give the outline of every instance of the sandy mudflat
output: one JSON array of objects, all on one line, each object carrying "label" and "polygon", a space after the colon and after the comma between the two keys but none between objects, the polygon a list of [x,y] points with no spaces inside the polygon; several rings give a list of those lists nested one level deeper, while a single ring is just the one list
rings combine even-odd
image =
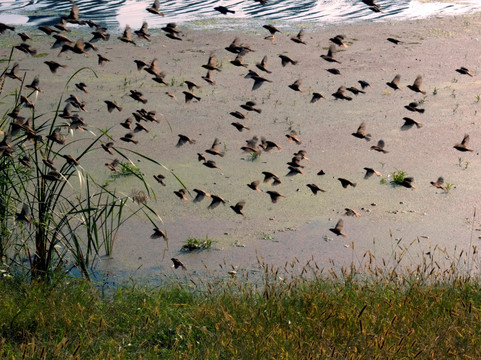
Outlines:
[{"label": "sandy mudflat", "polygon": [[[330,258],[337,266],[360,260],[368,249],[379,258],[390,259],[393,249],[407,249],[405,261],[418,263],[423,254],[436,248],[445,249],[452,256],[478,242],[479,219],[472,225],[473,209],[480,204],[481,144],[480,96],[481,15],[417,21],[318,27],[313,24],[304,24],[306,46],[289,40],[300,28],[277,34],[274,41],[264,40],[268,33],[261,26],[245,31],[191,30],[188,25],[183,26],[183,41],[170,40],[160,31],[153,31],[151,44],[137,39],[138,46],[121,43],[113,33],[110,41],[96,43],[100,53],[112,61],[99,67],[96,54],[78,55],[71,53],[57,57],[58,50],[49,50],[53,40],[37,30],[23,29],[36,35],[31,43],[43,57],[30,57],[15,50],[12,59],[20,63],[21,74],[27,72],[27,84],[38,73],[43,91],[37,98],[37,114],[46,113],[41,119],[51,118],[68,77],[85,65],[96,71],[82,70],[64,94],[74,94],[87,103],[87,113],[81,114],[92,129],[109,127],[119,149],[132,149],[153,157],[175,173],[189,189],[200,188],[225,198],[229,203],[208,211],[209,198],[199,203],[183,202],[172,193],[182,186],[164,169],[139,161],[149,180],[156,173],[167,175],[167,187],[151,182],[158,199],[149,202],[162,216],[170,241],[164,257],[165,243],[150,239],[152,225],[135,218],[119,232],[112,260],[100,260],[99,267],[117,274],[137,274],[154,278],[172,275],[170,257],[180,257],[188,266],[188,274],[204,272],[204,265],[214,273],[226,273],[217,264],[235,265],[239,272],[257,269],[256,255],[277,266],[297,258],[302,265],[312,258],[321,267],[331,267]],[[118,124],[140,108],[157,111],[162,122],[144,124],[151,132],[135,134],[140,145],[130,145],[117,140],[127,132]],[[244,78],[248,69],[230,64],[235,55],[223,49],[236,37],[254,49],[243,58],[248,67],[271,81],[252,92],[253,80]],[[253,135],[277,142],[283,149],[264,153],[253,162],[240,149]],[[82,164],[100,180],[109,177],[109,170],[102,165],[114,158],[100,149]],[[239,106],[249,100],[256,101],[263,113],[249,113],[250,121],[241,121],[251,129],[239,133],[230,123],[236,120],[228,113],[235,111],[247,112]],[[133,59],[149,62],[157,58],[170,86],[156,84],[145,71],[138,72]],[[214,240],[214,249],[198,253],[179,253],[182,244],[189,236],[202,238],[207,235]],[[210,156],[222,170],[207,168],[197,161],[197,153],[209,148],[216,137],[220,140],[224,157]],[[349,46],[334,55],[343,64],[329,63],[321,58],[331,43],[328,38],[343,33]],[[371,83],[365,94],[352,95],[353,101],[337,100],[331,96],[341,85],[359,87],[358,79]],[[305,175],[287,176],[287,164],[293,153],[305,149],[310,161],[303,161]],[[263,178],[261,171],[272,171],[281,177],[282,185],[261,184],[262,193],[250,190],[246,184]],[[203,67],[213,51],[223,71],[213,73],[217,85],[211,86],[201,78],[207,73]],[[398,169],[413,177],[416,189],[391,186],[390,174]],[[203,87],[193,92],[202,99],[185,105],[182,92],[186,90],[183,80],[194,81]],[[8,57],[11,44],[20,44],[19,38],[11,33],[1,36],[0,58]],[[351,136],[363,120],[372,136],[371,143]],[[452,147],[463,139],[464,133],[470,134],[472,152],[459,152]],[[424,127],[402,131],[403,117],[411,117],[422,122]],[[407,89],[418,75],[422,75],[426,96]],[[448,193],[429,185],[440,176],[453,186]],[[364,167],[374,167],[388,182],[384,185],[377,176],[364,180]],[[425,114],[413,113],[404,108],[409,102],[422,100]],[[44,60],[54,60],[69,66],[51,75]],[[245,218],[234,213],[229,206],[242,199],[246,201]],[[329,231],[342,217],[347,238],[338,237]],[[127,96],[131,89],[141,90],[149,102],[144,105]],[[123,111],[108,113],[104,101],[111,99],[123,105]],[[299,64],[282,67],[278,54],[284,54],[299,60]],[[197,141],[177,148],[177,134],[186,134]],[[133,186],[130,179],[117,179],[118,188],[129,193]],[[402,91],[395,91],[385,84],[400,74]],[[288,142],[285,135],[295,129],[302,140],[300,145]],[[369,149],[382,138],[389,153],[383,154]],[[20,82],[7,78],[2,96],[11,92]],[[272,204],[266,190],[274,190],[287,196]],[[87,30],[75,28],[69,37],[90,39]],[[255,66],[266,55],[270,74],[259,71]],[[89,94],[83,94],[72,85],[78,80],[88,84]],[[338,176],[358,183],[355,188],[341,188]],[[315,196],[307,187],[307,183],[315,183],[326,191]],[[295,92],[287,86],[301,78],[303,93]],[[461,75],[454,70],[462,66],[468,67],[476,76]],[[360,218],[344,216],[346,206],[361,213]],[[311,104],[312,92],[320,92],[327,98]],[[388,36],[402,40],[399,46],[387,41]],[[341,75],[329,74],[328,68],[339,68]],[[68,151],[75,153],[82,143],[76,143]],[[9,108],[2,98],[1,113]],[[176,95],[177,101],[166,95],[167,91]],[[316,175],[321,168],[326,175]]]}]

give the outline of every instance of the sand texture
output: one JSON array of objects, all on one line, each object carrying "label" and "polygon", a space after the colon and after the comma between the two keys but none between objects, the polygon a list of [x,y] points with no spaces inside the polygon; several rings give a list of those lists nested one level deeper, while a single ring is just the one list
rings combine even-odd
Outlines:
[{"label": "sand texture", "polygon": [[[29,42],[37,51],[37,58],[14,49],[12,63],[19,62],[19,76],[26,74],[26,85],[38,74],[43,92],[31,97],[42,120],[52,118],[68,77],[82,67],[90,67],[80,72],[65,91],[64,99],[72,93],[86,103],[87,112],[81,114],[93,132],[110,127],[117,148],[134,150],[156,159],[179,177],[189,190],[184,202],[173,193],[183,186],[165,169],[153,166],[132,153],[131,158],[151,180],[157,199],[152,196],[149,205],[157,210],[164,222],[159,224],[169,235],[168,250],[162,240],[150,239],[152,224],[134,217],[118,234],[113,258],[101,261],[98,267],[116,273],[138,274],[153,277],[169,275],[184,276],[185,272],[171,270],[171,256],[182,258],[190,273],[209,271],[225,275],[227,267],[219,268],[218,264],[233,265],[239,272],[257,270],[256,255],[277,266],[296,259],[302,264],[312,259],[322,268],[362,261],[365,251],[371,251],[378,258],[390,259],[394,250],[407,252],[406,260],[415,263],[426,253],[444,248],[451,255],[478,243],[478,219],[473,223],[473,210],[479,205],[481,169],[479,154],[481,147],[480,114],[481,81],[479,74],[481,17],[476,15],[417,21],[318,27],[314,24],[304,24],[304,44],[291,41],[301,27],[275,34],[274,40],[263,39],[270,34],[260,25],[247,31],[192,31],[188,25],[182,26],[182,41],[170,39],[161,31],[152,31],[152,43],[134,37],[137,46],[120,42],[114,33],[109,40],[95,42],[99,51],[86,54],[64,53],[58,57],[59,49],[50,49],[54,39],[34,29],[23,29],[35,37]],[[161,123],[142,122],[149,131],[136,133],[137,145],[118,140],[129,131],[118,125],[140,108],[156,111]],[[102,182],[111,175],[105,164],[115,158],[99,148],[81,164]],[[280,148],[254,156],[240,149],[254,136],[278,143]],[[181,254],[180,249],[187,237],[206,238],[214,239],[213,250]],[[149,63],[158,58],[159,70],[165,72],[166,85],[154,82],[145,70],[138,71],[134,59]],[[231,64],[237,55],[224,49],[237,37],[252,50],[243,57],[246,67]],[[210,198],[194,203],[195,187],[223,197],[227,203],[208,210]],[[1,36],[0,58],[7,59],[12,46],[22,43],[16,34],[9,32]],[[363,94],[344,93],[353,101],[337,99],[332,95],[340,86],[361,88],[359,79],[370,83]],[[415,189],[391,185],[391,174],[400,169],[414,179]],[[309,160],[301,160],[303,174],[289,175],[288,163],[298,150],[305,150]],[[9,109],[10,93],[20,85],[19,81],[7,77],[2,94],[1,113]],[[339,63],[323,60],[332,42],[328,39],[342,33],[347,47],[336,46],[334,57]],[[204,66],[214,53],[221,71],[211,71],[216,85],[211,85],[202,78],[207,72]],[[189,91],[184,81],[191,81],[201,86],[191,92],[202,99],[185,103],[183,91]],[[244,77],[251,69],[270,81],[253,90],[254,79]],[[119,190],[129,192],[136,186],[132,178],[116,179]],[[52,75],[44,63],[49,59],[69,66]],[[352,136],[362,121],[371,137],[370,142]],[[86,28],[75,28],[68,36],[74,40],[92,37]],[[263,170],[280,176],[281,184],[263,183]],[[452,147],[470,134],[469,151],[461,152]],[[220,169],[206,167],[198,159],[197,152],[215,161]],[[205,153],[217,137],[223,157]],[[130,90],[139,90],[148,101],[145,105],[129,97]],[[253,100],[263,112],[248,112],[239,106]],[[423,123],[421,127],[402,128],[406,116]],[[430,185],[441,176],[451,189],[445,191]],[[104,100],[114,100],[124,108],[108,112]],[[422,76],[422,93],[409,89],[418,75]],[[345,238],[330,231],[343,218]],[[408,111],[404,105],[418,101],[424,113]],[[243,217],[229,208],[244,199]],[[371,149],[380,139],[385,141],[386,154]],[[276,191],[285,196],[274,204],[266,191]],[[179,133],[196,141],[177,147]],[[289,142],[286,135],[295,130],[303,143]],[[265,55],[270,74],[255,67]],[[364,179],[365,167],[373,168],[382,174]],[[279,55],[286,55],[299,62],[282,66]],[[401,76],[398,91],[387,85],[397,74]],[[166,187],[156,183],[152,176],[160,173],[165,175]],[[73,84],[82,81],[88,85],[88,94],[82,93]],[[316,184],[325,191],[314,195],[306,184]],[[78,141],[70,147],[73,156],[86,142]],[[240,120],[229,114],[237,110],[245,114],[249,120]],[[240,122],[251,129],[238,132],[231,122]],[[343,189],[338,178],[347,179],[357,184]],[[260,193],[251,189],[246,184],[260,180]],[[103,66],[99,66],[97,52],[111,60]],[[361,217],[345,216],[345,208],[355,209]],[[325,98],[311,104],[313,92],[321,93]],[[464,66],[475,76],[463,75],[455,70]],[[88,132],[76,133],[68,141],[90,136]],[[300,92],[288,87],[300,79]],[[403,41],[397,45],[386,38],[394,38]],[[339,69],[340,75],[332,74],[327,69]]]}]

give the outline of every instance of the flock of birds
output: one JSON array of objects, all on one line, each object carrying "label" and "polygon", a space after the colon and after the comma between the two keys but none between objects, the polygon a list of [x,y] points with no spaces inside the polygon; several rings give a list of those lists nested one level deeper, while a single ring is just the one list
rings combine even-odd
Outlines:
[{"label": "flock of birds", "polygon": [[[99,41],[110,41],[110,35],[106,28],[90,20],[80,20],[78,6],[73,2],[70,14],[61,18],[59,23],[52,27],[42,26],[38,29],[53,38],[52,49],[59,49],[59,57],[68,52],[86,55],[91,51],[97,51],[98,65],[102,66],[112,60],[98,53]],[[8,115],[12,118],[11,127],[0,143],[0,155],[12,157],[15,150],[12,138],[20,132],[34,141],[43,139],[32,126],[32,120],[18,115],[23,107],[31,109],[35,107],[33,97],[22,96],[19,105]],[[128,143],[137,144],[137,133],[150,131],[144,124],[159,122],[156,111],[141,109],[119,124],[129,131],[118,140]],[[86,111],[86,103],[71,93],[63,112],[59,116],[69,122],[68,130],[83,130],[87,125],[80,114]],[[279,151],[283,145],[262,137],[252,136],[240,150],[254,157],[264,152]],[[252,79],[252,92],[267,84],[273,82],[268,78],[270,73],[267,54],[256,65],[255,69],[248,69],[244,78]],[[250,120],[248,113],[260,114],[263,110],[253,101],[248,101],[240,107],[247,112],[233,111],[229,113],[235,120],[230,124],[240,132],[249,131],[246,121]],[[140,72],[144,71],[152,76],[154,82],[168,86],[165,73],[158,69],[161,65],[156,58],[149,63],[136,59],[131,63]],[[242,59],[254,49],[237,38],[224,49],[236,56],[229,63],[240,68],[249,68]],[[207,154],[213,157],[224,157],[220,141],[216,137],[210,148],[196,154],[198,161],[208,168],[222,170],[215,160],[207,158]],[[141,28],[133,32],[128,25],[118,39],[135,47],[139,41],[152,42],[146,21]],[[351,101],[354,96],[365,93],[370,86],[369,81],[359,80],[359,87],[340,86],[331,96],[340,101]],[[348,46],[344,35],[337,35],[330,38],[331,43],[326,54],[319,57],[333,66],[341,63],[336,54],[340,48],[347,50]],[[305,163],[309,161],[306,149],[295,152],[288,164],[288,177],[304,174]],[[208,72],[201,79],[211,86],[216,86],[215,74],[222,71],[215,54],[211,53],[202,68]],[[70,31],[68,24],[87,25],[93,29],[91,41],[72,40],[67,36]],[[228,202],[222,197],[196,187],[194,202],[199,202],[206,198],[210,198],[209,210]],[[184,85],[189,89],[182,92],[185,103],[198,102],[202,99],[195,92],[202,86],[192,80],[185,80]],[[49,181],[64,181],[51,158],[42,160],[48,170],[43,177]],[[175,23],[169,23],[162,29],[168,38],[177,41],[183,41],[184,33]],[[37,52],[28,42],[32,37],[26,33],[17,33],[23,42],[14,49],[34,56]],[[67,139],[62,128],[57,127],[47,136],[47,140],[64,145]],[[282,183],[282,177],[270,171],[264,171],[262,184],[271,183],[274,188]],[[371,134],[367,133],[365,121],[361,123],[351,136],[367,141],[371,141]],[[265,39],[272,42],[281,30],[269,23],[262,27],[267,31]],[[24,81],[19,71],[20,65],[15,62],[5,74],[9,78]],[[140,90],[131,89],[129,95],[132,99],[145,105],[149,101]],[[403,130],[424,126],[421,122],[410,117],[404,117]],[[329,230],[338,236],[347,237],[342,218]],[[413,92],[423,94],[422,77],[417,75],[412,85],[406,86]],[[178,134],[177,147],[196,143],[196,139],[184,134]],[[468,135],[453,146],[457,151],[470,152]],[[279,57],[282,67],[297,65],[299,61],[282,53]],[[287,141],[300,145],[303,140],[294,129],[285,134]],[[36,95],[41,92],[39,76],[35,76],[32,82],[25,86]],[[67,65],[52,60],[44,61],[53,74]],[[241,200],[229,207],[237,214],[244,217],[245,200]],[[409,111],[420,114],[425,113],[419,102],[412,102],[404,107]],[[399,74],[386,84],[395,91],[402,91]],[[272,204],[287,196],[275,190],[267,190]],[[188,202],[190,191],[184,187],[174,193],[181,201]],[[122,111],[122,107],[113,100],[105,100],[108,112]],[[385,142],[381,139],[369,149],[383,153],[388,153]],[[145,11],[160,16],[164,16],[157,0]],[[298,79],[288,86],[292,91],[303,93],[307,91],[302,88],[302,80]],[[290,38],[294,43],[306,45],[305,34],[302,29],[297,35]],[[255,180],[245,185],[253,191],[261,193],[261,180]],[[357,183],[339,176],[338,180],[343,188],[355,187]],[[17,220],[32,221],[25,206],[17,215]],[[109,155],[114,155],[115,142],[102,143],[102,147]],[[326,191],[314,183],[305,184],[315,195]],[[365,178],[382,175],[374,168],[365,167]],[[413,177],[406,177],[399,185],[415,189]],[[151,238],[167,238],[166,233],[157,226]],[[430,185],[446,191],[443,177],[439,178]],[[318,92],[312,92],[311,104],[327,98]],[[74,84],[81,93],[88,93],[88,84],[81,82]],[[373,11],[381,11],[381,7],[372,1],[362,0]],[[119,159],[105,165],[113,172],[118,172]],[[15,27],[0,23],[0,33],[15,31]],[[156,174],[154,179],[165,187],[166,175]],[[456,70],[461,74],[470,76],[474,75],[468,68],[462,67]],[[218,5],[215,10],[225,15],[234,11]],[[30,157],[24,156],[18,159],[24,166],[31,166]],[[67,162],[78,165],[78,161],[70,155],[62,155]],[[346,207],[346,215],[360,217],[359,212]],[[175,268],[186,266],[177,258],[172,258]],[[326,70],[335,75],[341,74],[335,66]],[[166,90],[167,95],[175,99],[177,95]],[[400,40],[388,38],[393,44],[399,44]],[[268,0],[254,0],[264,4]],[[316,175],[325,175],[321,169]]]}]

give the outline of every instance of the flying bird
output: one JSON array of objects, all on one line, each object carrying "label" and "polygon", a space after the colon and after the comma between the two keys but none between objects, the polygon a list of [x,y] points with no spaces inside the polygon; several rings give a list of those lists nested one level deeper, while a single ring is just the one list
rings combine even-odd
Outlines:
[{"label": "flying bird", "polygon": [[348,186],[355,187],[357,184],[347,179],[343,178],[338,178],[339,182],[340,181],[343,188],[347,188]]},{"label": "flying bird", "polygon": [[446,191],[446,187],[444,185],[444,178],[442,177],[437,177],[439,178],[435,181],[431,181],[430,184],[435,187],[443,190]]},{"label": "flying bird", "polygon": [[342,219],[339,219],[337,223],[334,228],[330,228],[329,230],[334,233],[338,236],[347,237],[347,234],[344,233],[343,230],[344,223]]},{"label": "flying bird", "polygon": [[468,151],[472,152],[473,150],[468,148],[470,137],[468,134],[465,134],[463,139],[461,143],[458,143],[453,146],[456,150],[463,152],[467,152]]},{"label": "flying bird", "polygon": [[393,79],[391,82],[387,82],[386,85],[387,85],[393,89],[396,90],[402,90],[399,85],[400,80],[401,76],[400,74],[397,74]]},{"label": "flying bird", "polygon": [[159,1],[159,0],[155,0],[151,6],[145,9],[149,12],[156,15],[163,16],[164,16],[164,12],[163,14],[159,9],[160,6]]},{"label": "flying bird", "polygon": [[366,134],[366,126],[365,122],[362,122],[359,126],[356,132],[352,133],[353,136],[361,139],[365,139],[366,141],[370,141],[371,139],[371,134]]},{"label": "flying bird", "polygon": [[331,44],[326,55],[320,55],[322,56],[320,57],[329,62],[333,62],[341,64],[341,62],[334,58],[334,54],[337,52],[336,48],[334,44]]},{"label": "flying bird", "polygon": [[382,139],[378,141],[377,145],[375,145],[371,146],[371,150],[375,150],[379,152],[386,153],[390,152],[384,149],[385,145],[384,139],[383,141]]},{"label": "flying bird", "polygon": [[422,85],[422,76],[420,75],[418,75],[415,80],[413,84],[414,85],[408,85],[407,87],[413,91],[416,92],[420,93],[424,95],[426,94],[426,91],[425,91],[421,89]]}]

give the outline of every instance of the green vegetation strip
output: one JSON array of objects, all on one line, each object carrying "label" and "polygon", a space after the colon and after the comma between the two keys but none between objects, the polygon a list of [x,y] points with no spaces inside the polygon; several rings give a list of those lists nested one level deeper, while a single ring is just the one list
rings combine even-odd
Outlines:
[{"label": "green vegetation strip", "polygon": [[206,285],[203,290],[180,285],[154,289],[135,286],[117,289],[114,294],[104,295],[91,284],[80,280],[53,286],[19,283],[11,279],[0,281],[0,358],[53,359],[319,359],[404,359],[481,358],[481,297],[480,286],[476,281],[460,279],[428,282],[416,279],[389,280],[383,279],[360,283],[350,281],[349,276],[332,280],[319,278],[294,281],[273,281],[274,276],[259,289],[235,277],[219,285]]}]

